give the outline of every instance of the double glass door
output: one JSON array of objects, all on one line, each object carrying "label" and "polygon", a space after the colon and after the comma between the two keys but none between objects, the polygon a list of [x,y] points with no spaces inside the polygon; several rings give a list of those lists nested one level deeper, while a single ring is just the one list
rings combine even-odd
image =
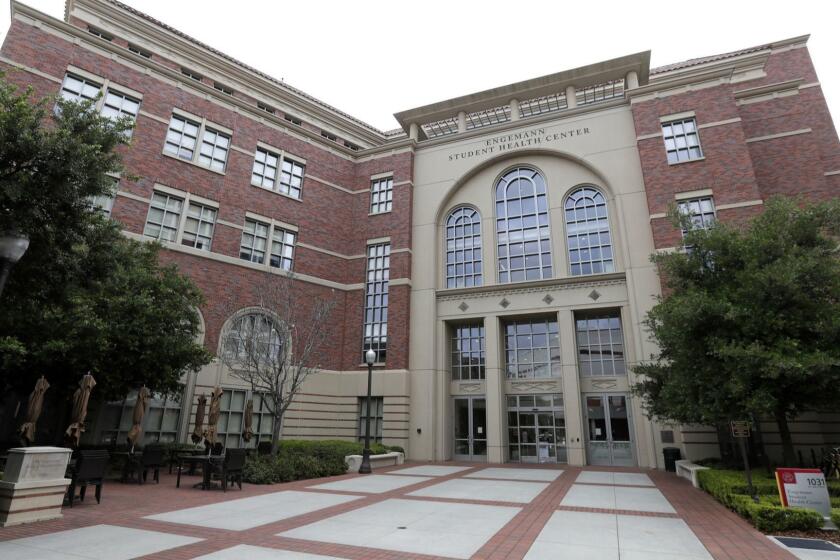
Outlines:
[{"label": "double glass door", "polygon": [[536,395],[507,395],[508,423],[508,444],[510,461],[529,462],[566,462],[566,438],[563,399],[562,394],[540,394]]},{"label": "double glass door", "polygon": [[487,453],[486,403],[485,397],[454,397],[454,460],[468,460],[485,461]]},{"label": "double glass door", "polygon": [[628,466],[635,466],[634,447],[632,436],[632,426],[628,408],[629,402],[627,395],[619,394],[591,394],[584,397],[587,427],[586,432],[587,440],[588,464],[593,465]]}]

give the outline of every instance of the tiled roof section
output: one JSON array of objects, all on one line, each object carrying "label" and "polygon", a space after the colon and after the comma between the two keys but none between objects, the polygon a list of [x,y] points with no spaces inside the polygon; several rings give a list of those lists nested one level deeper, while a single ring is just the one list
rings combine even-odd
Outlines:
[{"label": "tiled roof section", "polygon": [[293,93],[342,116],[362,127],[381,135],[386,135],[383,131],[324,102],[288,84],[250,66],[202,42],[154,18],[132,7],[117,0],[106,0],[111,4],[146,20],[190,42],[219,56],[232,63],[258,75]]},{"label": "tiled roof section", "polygon": [[772,47],[771,43],[761,45],[726,53],[691,59],[654,68],[649,71],[651,75],[662,73],[694,66],[706,63],[733,58],[737,56],[758,52]]}]

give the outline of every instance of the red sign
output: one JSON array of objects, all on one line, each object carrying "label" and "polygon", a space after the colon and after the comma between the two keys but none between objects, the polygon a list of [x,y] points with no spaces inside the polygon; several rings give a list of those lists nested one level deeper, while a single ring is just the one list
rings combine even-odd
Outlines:
[{"label": "red sign", "polygon": [[781,502],[784,507],[805,508],[815,510],[826,517],[830,516],[831,507],[825,478],[823,472],[819,469],[781,468],[776,468],[776,479]]}]

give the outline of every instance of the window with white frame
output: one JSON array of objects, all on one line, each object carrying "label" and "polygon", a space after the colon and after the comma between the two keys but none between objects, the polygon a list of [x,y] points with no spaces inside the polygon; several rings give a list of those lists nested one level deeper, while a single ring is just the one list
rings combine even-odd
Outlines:
[{"label": "window with white frame", "polygon": [[388,177],[384,178],[374,179],[371,182],[371,200],[370,213],[375,214],[388,212],[392,211],[393,184],[393,177]]},{"label": "window with white frame", "polygon": [[60,93],[61,97],[69,101],[95,101],[101,92],[102,84],[93,81],[89,79],[73,75],[68,73],[65,76]]},{"label": "window with white frame", "polygon": [[541,174],[533,168],[519,167],[509,171],[498,181],[495,192],[498,268],[499,282],[504,283],[528,280],[537,280],[552,277],[552,264],[550,244],[548,209],[545,180]]},{"label": "window with white frame", "polygon": [[612,243],[606,201],[602,193],[593,187],[583,187],[572,192],[567,198],[564,206],[570,270],[573,276],[614,272],[614,265]]},{"label": "window with white frame", "polygon": [[478,211],[469,207],[460,207],[453,210],[449,215],[446,221],[446,274],[447,288],[482,286],[482,268],[481,217]]},{"label": "window with white frame", "polygon": [[215,208],[193,202],[191,202],[188,207],[181,243],[186,246],[188,246],[203,250],[210,250],[217,212]]},{"label": "window with white frame", "polygon": [[281,336],[273,319],[264,313],[254,312],[245,314],[233,320],[224,333],[223,346],[223,351],[229,360],[241,362],[251,362],[263,364],[273,364],[279,358],[282,345]]},{"label": "window with white frame", "polygon": [[[143,431],[142,445],[153,443],[167,443],[177,441],[181,407],[180,398],[158,394],[152,394],[142,423]],[[109,445],[124,444],[128,433],[133,425],[133,411],[137,398],[137,390],[131,390],[125,399],[106,403],[99,422],[103,427],[100,437],[100,443]]]},{"label": "window with white frame", "polygon": [[610,312],[579,312],[575,314],[578,357],[578,365],[581,376],[617,376],[626,374],[626,368],[623,336],[620,315],[618,311]]},{"label": "window with white frame", "polygon": [[[689,217],[692,229],[708,229],[712,227],[716,219],[714,203],[712,196],[707,196],[690,199],[678,200],[678,211],[683,215]],[[687,234],[687,230],[683,229],[683,235]]]},{"label": "window with white frame", "polygon": [[88,198],[89,206],[94,210],[101,213],[105,218],[110,217],[115,199],[117,188],[119,182],[118,178],[109,176],[107,180],[111,183],[110,192],[94,196]]},{"label": "window with white frame", "polygon": [[367,250],[367,272],[365,288],[364,330],[362,356],[363,362],[366,350],[373,350],[376,354],[376,363],[382,363],[386,362],[387,342],[387,326],[390,250],[390,242],[368,245]]},{"label": "window with white frame", "polygon": [[[67,73],[63,81],[60,94],[65,100],[78,102],[89,101],[93,102],[93,108],[107,118],[114,120],[126,117],[135,122],[139,113],[140,101],[137,97],[124,92],[117,86],[113,86],[107,78],[99,81],[73,74]],[[125,135],[130,136],[132,132],[129,128]],[[104,96],[99,98],[104,89]]]},{"label": "window with white frame", "polygon": [[671,164],[698,159],[704,157],[701,148],[695,118],[692,117],[684,119],[666,122],[662,122],[662,128],[663,138],[667,155],[667,160]]},{"label": "window with white frame", "polygon": [[302,185],[305,167],[303,163],[295,160],[282,153],[276,153],[263,148],[257,148],[252,173],[252,185],[258,186],[271,190],[299,199],[301,198]]},{"label": "window with white frame", "polygon": [[150,206],[144,230],[144,235],[163,241],[168,241],[172,242],[176,241],[180,222],[181,214],[183,210],[184,199],[162,192],[154,192]]},{"label": "window with white frame", "polygon": [[[224,172],[229,151],[231,138],[229,134],[218,129],[204,119],[199,120],[190,118],[174,113],[171,118],[164,146],[164,152],[184,160],[199,164],[218,172]],[[201,137],[201,145],[198,153],[195,149]]]},{"label": "window with white frame", "polygon": [[383,397],[372,397],[370,399],[370,413],[368,416],[367,397],[359,397],[359,428],[358,433],[359,441],[364,441],[366,433],[366,419],[370,416],[370,439],[375,442],[381,442],[383,437],[383,417],[384,401]]},{"label": "window with white frame", "polygon": [[[245,220],[240,248],[240,258],[259,264],[266,263],[266,252],[270,250],[269,266],[286,270],[292,270],[294,259],[294,248],[296,243],[297,233],[292,230],[275,223],[264,222],[259,220],[249,218]],[[271,243],[269,248],[269,239]]]},{"label": "window with white frame", "polygon": [[[120,92],[108,89],[105,96],[102,109],[102,115],[116,121],[121,118],[127,117],[135,122],[139,111],[140,102],[134,98]],[[130,136],[132,131],[129,130],[125,133]]]}]

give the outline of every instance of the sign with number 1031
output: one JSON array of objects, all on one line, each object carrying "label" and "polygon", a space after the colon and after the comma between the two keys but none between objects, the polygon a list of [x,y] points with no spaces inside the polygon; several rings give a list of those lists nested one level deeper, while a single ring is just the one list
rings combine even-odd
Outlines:
[{"label": "sign with number 1031", "polygon": [[817,469],[776,468],[776,479],[782,505],[786,507],[799,508],[806,508],[818,511],[826,518],[830,517],[831,507],[826,480],[822,471]]}]

